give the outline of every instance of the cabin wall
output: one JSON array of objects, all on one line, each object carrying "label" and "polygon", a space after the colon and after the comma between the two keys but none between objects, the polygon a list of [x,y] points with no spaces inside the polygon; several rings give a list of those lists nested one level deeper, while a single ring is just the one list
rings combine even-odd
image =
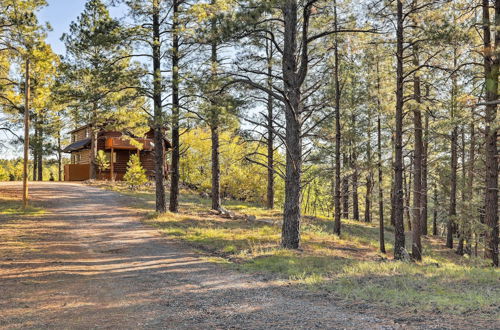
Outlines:
[{"label": "cabin wall", "polygon": [[85,139],[90,137],[90,128],[88,127],[86,127],[72,133],[72,138],[71,136],[72,143],[78,141]]},{"label": "cabin wall", "polygon": [[71,163],[74,164],[89,164],[90,162],[90,150],[86,149],[71,153]]},{"label": "cabin wall", "polygon": [[[114,149],[114,156],[112,157],[110,149],[106,149],[106,139],[110,137],[120,137],[124,134],[120,132],[112,131],[106,131],[99,134],[97,142],[97,150],[103,150],[107,155],[109,160],[113,159],[113,167],[114,175],[116,180],[122,180],[126,172],[128,163],[131,155],[139,153],[141,164],[146,171],[147,176],[151,178],[154,174],[155,163],[154,156],[154,152],[149,150],[143,150],[139,152],[135,150]],[[78,165],[90,164],[90,149],[86,149],[71,153],[71,163]],[[72,142],[79,141],[89,137],[91,132],[89,127],[86,127],[72,133]],[[101,172],[100,179],[111,179],[111,168],[108,169]],[[155,136],[154,135],[152,130],[146,134],[146,138],[151,139]],[[166,162],[165,167],[168,176],[168,162]]]}]

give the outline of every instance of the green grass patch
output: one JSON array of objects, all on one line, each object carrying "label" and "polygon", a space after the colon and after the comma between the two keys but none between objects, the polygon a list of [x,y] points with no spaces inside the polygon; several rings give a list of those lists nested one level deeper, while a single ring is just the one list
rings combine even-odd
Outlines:
[{"label": "green grass patch", "polygon": [[10,218],[20,216],[33,216],[42,214],[45,212],[44,209],[30,204],[27,208],[23,208],[22,202],[8,199],[0,199],[0,216],[5,216]]},{"label": "green grass patch", "polygon": [[[150,213],[145,221],[153,225],[172,238],[181,240],[214,256],[215,261],[244,272],[272,274],[277,277],[314,290],[325,290],[345,301],[361,301],[394,310],[418,310],[451,314],[461,314],[474,313],[475,317],[498,317],[500,308],[500,270],[486,267],[484,259],[459,257],[449,250],[441,248],[443,243],[440,238],[424,239],[424,261],[420,263],[407,263],[394,261],[378,252],[379,229],[377,223],[371,224],[343,219],[341,238],[332,235],[334,222],[330,218],[305,216],[303,220],[300,252],[280,249],[280,222],[283,214],[278,210],[269,210],[239,201],[224,201],[224,207],[241,216],[236,219],[224,219],[210,212],[210,201],[191,191],[182,191],[181,196],[181,214],[168,213],[160,216]],[[139,199],[145,208],[154,209],[154,191],[129,192],[121,186],[111,188]],[[392,251],[394,235],[392,227],[387,227],[385,233],[387,250]],[[255,215],[259,221],[245,221],[243,215]],[[411,240],[407,238],[407,248],[410,249]]]}]

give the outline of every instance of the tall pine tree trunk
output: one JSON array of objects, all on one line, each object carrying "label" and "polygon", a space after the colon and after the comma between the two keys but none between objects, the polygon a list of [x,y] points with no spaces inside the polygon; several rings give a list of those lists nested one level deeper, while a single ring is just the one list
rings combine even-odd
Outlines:
[{"label": "tall pine tree trunk", "polygon": [[[377,165],[378,171],[378,193],[379,215],[379,248],[381,253],[386,253],[385,245],[384,212],[383,177],[382,150],[382,140],[381,117],[381,113],[382,109],[381,106],[380,97],[378,96],[377,99],[377,149],[378,161]],[[376,69],[377,71],[377,96],[380,95],[380,78],[379,61],[377,57]]]},{"label": "tall pine tree trunk", "polygon": [[[219,116],[216,101],[212,100],[210,117],[211,143],[211,170],[212,176],[211,189],[212,209],[220,212],[222,208],[221,204],[220,187],[220,157],[219,126]],[[211,74],[213,80],[217,79],[217,69],[218,63],[216,33],[216,21],[214,17],[212,21],[212,28],[211,55],[210,59],[211,65]]]},{"label": "tall pine tree trunk", "polygon": [[[427,111],[425,114],[424,138],[423,145],[422,166],[422,170],[421,205],[422,209],[421,216],[421,235],[428,235],[428,223],[427,225],[428,217],[428,162],[429,135],[429,115]],[[427,89],[427,97],[429,93]]]},{"label": "tall pine tree trunk", "polygon": [[[351,155],[350,160],[350,164],[353,172],[352,175],[352,199],[353,215],[353,219],[358,221],[360,220],[359,209],[359,205],[358,182],[358,176],[357,159],[356,146],[354,141],[351,141],[352,147]],[[354,114],[352,117],[352,129],[355,130],[356,126],[356,117]]]},{"label": "tall pine tree trunk", "polygon": [[[349,175],[344,175],[342,179],[342,208],[341,206],[342,212],[342,217],[346,219],[349,218],[349,201],[350,197],[349,186]],[[343,168],[346,173],[349,169],[349,159],[347,153],[343,153]]]},{"label": "tall pine tree trunk", "polygon": [[[460,255],[464,255],[465,232],[466,230],[468,220],[462,214],[460,223],[457,224],[458,230],[458,238],[459,238],[457,247],[456,254]],[[462,177],[461,179],[464,185],[466,181],[465,149],[466,147],[465,140],[465,126],[461,126],[461,155]],[[461,199],[462,205],[465,205],[466,199],[466,192],[464,186],[461,191]]]},{"label": "tall pine tree trunk", "polygon": [[212,202],[212,209],[219,211],[223,208],[221,207],[220,186],[220,162],[219,164],[220,154],[219,129],[217,125],[212,122],[210,129],[211,129],[211,161],[212,170],[211,168],[212,178],[211,194]]},{"label": "tall pine tree trunk", "polygon": [[[498,187],[499,168],[498,163],[498,122],[496,121],[498,96],[499,57],[500,33],[496,30],[494,43],[491,39],[490,25],[492,25],[489,12],[489,0],[483,0],[483,36],[485,53],[484,56],[484,64],[486,100],[487,103],[485,111],[485,166],[485,223],[487,227],[485,238],[485,257],[491,259],[495,267],[499,267],[499,253],[498,246],[499,242]],[[500,0],[495,0],[495,15],[493,27],[494,25],[497,29],[500,25]]]},{"label": "tall pine tree trunk", "polygon": [[395,135],[394,139],[395,149],[394,174],[394,215],[395,235],[394,258],[398,260],[403,258],[403,251],[405,248],[405,238],[403,218],[403,146],[402,142],[403,126],[404,83],[403,65],[404,57],[404,42],[403,25],[404,21],[402,0],[397,0],[397,22],[396,27],[397,45],[396,56],[397,60],[396,89],[396,102]]},{"label": "tall pine tree trunk", "polygon": [[43,116],[40,116],[38,123],[37,136],[37,141],[36,145],[37,151],[37,180],[39,181],[43,181]]},{"label": "tall pine tree trunk", "polygon": [[59,130],[57,133],[57,154],[58,172],[58,181],[63,181],[62,164],[62,154],[61,135]]},{"label": "tall pine tree trunk", "polygon": [[[274,119],[273,98],[271,94],[268,94],[267,101],[267,200],[266,205],[268,209],[274,209],[274,125],[273,121]],[[272,56],[273,52],[272,47],[272,43],[266,40],[266,49],[268,72],[268,88],[272,90]]]},{"label": "tall pine tree trunk", "polygon": [[[341,91],[339,73],[339,68],[340,62],[339,58],[338,39],[335,35],[334,44],[334,72],[335,94],[335,188],[334,205],[335,209],[334,226],[334,233],[340,237],[341,231],[341,159],[340,161],[341,153],[341,134],[340,111],[340,103]],[[333,1],[334,8],[334,28],[337,29],[337,5],[336,0]]]},{"label": "tall pine tree trunk", "polygon": [[159,0],[152,0],[152,17],[153,39],[152,47],[153,59],[153,91],[154,113],[154,140],[155,148],[154,152],[155,160],[155,179],[156,201],[156,211],[160,213],[165,213],[167,209],[166,202],[164,181],[165,181],[164,132],[164,121],[162,107],[162,85],[161,62],[160,24],[160,9]]},{"label": "tall pine tree trunk", "polygon": [[[308,68],[308,54],[307,43],[303,43],[300,56],[298,49],[298,4],[296,0],[285,0],[282,5],[284,24],[284,40],[282,66],[284,85],[284,91],[286,100],[285,105],[286,133],[285,141],[287,146],[286,165],[284,218],[282,229],[282,247],[297,249],[300,243],[301,199],[302,151],[302,116],[303,108],[301,87],[306,77]],[[304,7],[302,21],[302,35],[308,36],[309,19],[311,12],[311,5]]]},{"label": "tall pine tree trunk", "polygon": [[[472,112],[470,128],[470,138],[469,159],[468,170],[467,185],[467,189],[468,199],[472,202],[474,195],[474,182],[475,160],[475,155],[476,141],[474,115],[474,108],[472,108]],[[472,255],[472,224],[470,221],[467,232],[467,246],[469,255]]]},{"label": "tall pine tree trunk", "polygon": [[[457,179],[458,157],[457,151],[458,137],[458,127],[454,122],[451,135],[451,147],[450,182],[450,202],[447,226],[446,247],[453,248],[453,235],[455,230],[456,214]],[[451,120],[454,121],[456,113],[456,101],[458,89],[456,74],[452,78],[451,107]],[[457,50],[454,48],[454,66],[456,69],[457,63]]]},{"label": "tall pine tree trunk", "polygon": [[[413,187],[413,208],[412,231],[412,258],[418,261],[422,260],[421,228],[421,202],[422,180],[422,169],[423,143],[422,130],[423,132],[420,104],[421,106],[421,93],[420,78],[418,73],[415,73],[413,77],[414,87],[414,99],[416,103],[413,110],[414,138],[414,147],[413,168],[414,172]],[[413,63],[415,67],[419,67],[419,51],[417,46],[415,44],[413,51]]]},{"label": "tall pine tree trunk", "polygon": [[28,174],[29,152],[29,141],[30,139],[29,134],[30,114],[29,116],[30,102],[30,60],[28,56],[25,63],[25,77],[24,114],[24,138],[23,161],[23,208],[26,209],[28,205],[29,194],[28,187]]},{"label": "tall pine tree trunk", "polygon": [[33,116],[33,122],[34,132],[33,137],[31,140],[33,159],[32,175],[32,179],[33,181],[37,181],[38,168],[38,146],[37,148],[38,140],[38,117],[36,113]]},{"label": "tall pine tree trunk", "polygon": [[179,212],[179,199],[180,161],[180,146],[179,127],[180,115],[179,92],[179,24],[178,19],[179,5],[178,0],[173,0],[172,8],[173,12],[172,25],[172,148],[170,193],[169,210],[172,212]]},{"label": "tall pine tree trunk", "polygon": [[368,173],[366,177],[366,187],[365,202],[365,206],[364,221],[368,223],[372,221],[371,213],[372,195],[373,181],[372,160],[371,137],[371,124],[372,126],[371,111],[368,115],[368,122],[367,135],[368,139],[367,144],[367,153]]}]

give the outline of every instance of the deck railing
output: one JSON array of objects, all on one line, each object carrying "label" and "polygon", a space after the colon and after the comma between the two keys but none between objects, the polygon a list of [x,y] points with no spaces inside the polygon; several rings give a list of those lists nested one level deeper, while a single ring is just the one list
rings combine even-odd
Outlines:
[{"label": "deck railing", "polygon": [[[136,142],[134,143],[131,139],[127,139],[119,137],[108,137],[105,142],[105,149],[116,149],[135,150],[139,149],[144,150],[153,150],[153,141],[150,139],[140,138],[132,139]],[[143,147],[138,148],[138,144]]]}]

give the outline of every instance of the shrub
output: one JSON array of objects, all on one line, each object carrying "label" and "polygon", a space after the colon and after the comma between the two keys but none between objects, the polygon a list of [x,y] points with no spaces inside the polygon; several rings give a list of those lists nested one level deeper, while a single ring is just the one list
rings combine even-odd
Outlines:
[{"label": "shrub", "polygon": [[127,164],[127,171],[124,176],[124,180],[128,183],[131,189],[136,189],[147,182],[147,178],[145,169],[141,166],[139,155],[133,154],[135,155],[131,155],[129,162]]},{"label": "shrub", "polygon": [[107,170],[110,166],[110,162],[107,156],[103,150],[99,150],[97,153],[95,160],[95,163],[98,169],[100,178],[102,171]]},{"label": "shrub", "polygon": [[0,181],[8,181],[9,179],[9,174],[7,170],[2,166],[0,166]]}]

